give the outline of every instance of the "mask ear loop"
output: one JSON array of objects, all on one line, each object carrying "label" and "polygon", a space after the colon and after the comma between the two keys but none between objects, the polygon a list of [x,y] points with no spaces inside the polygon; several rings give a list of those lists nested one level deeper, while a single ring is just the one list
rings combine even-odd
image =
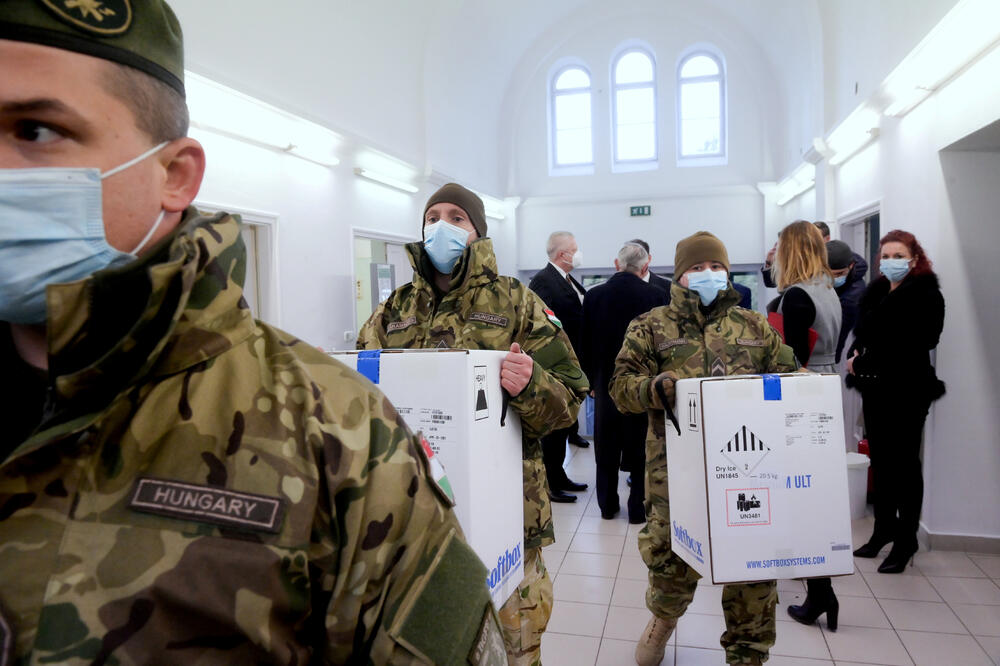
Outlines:
[{"label": "mask ear loop", "polygon": [[157,145],[138,156],[101,174],[101,180],[105,179],[130,167],[156,153],[166,146],[169,142],[168,140]]},{"label": "mask ear loop", "polygon": [[147,243],[153,236],[160,225],[165,216],[165,209],[161,209],[160,213],[150,230],[137,246],[128,254],[137,255],[138,253]]}]

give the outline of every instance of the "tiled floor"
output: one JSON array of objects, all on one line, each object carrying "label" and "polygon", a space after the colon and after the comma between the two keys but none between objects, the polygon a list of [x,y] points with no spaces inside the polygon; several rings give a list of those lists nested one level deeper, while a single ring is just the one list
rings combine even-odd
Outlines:
[{"label": "tiled floor", "polygon": [[[856,573],[833,580],[840,604],[839,631],[827,631],[823,615],[815,626],[800,625],[786,616],[785,605],[801,603],[806,590],[800,581],[779,581],[777,639],[768,664],[777,666],[835,664],[860,664],[970,666],[1000,664],[1000,556],[937,551],[918,553],[914,565],[901,575],[877,574],[878,560],[856,559]],[[594,469],[593,447],[582,449],[570,446],[566,468],[571,478],[591,484],[574,504],[553,504],[557,542],[543,551],[554,585],[555,607],[541,647],[544,666],[633,665],[635,642],[650,616],[644,602],[646,568],[638,553],[636,535],[640,527],[629,525],[624,514],[611,521],[602,520],[593,491]],[[692,666],[725,664],[719,638],[724,629],[721,607],[721,586],[701,585],[669,644],[662,664]],[[870,518],[854,522],[854,545],[865,542],[871,531]],[[628,490],[622,473],[620,492],[623,507]]]}]

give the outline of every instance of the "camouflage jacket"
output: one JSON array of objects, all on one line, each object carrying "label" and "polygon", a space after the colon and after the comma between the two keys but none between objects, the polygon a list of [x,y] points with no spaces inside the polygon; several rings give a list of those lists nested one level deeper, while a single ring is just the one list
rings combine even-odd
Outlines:
[{"label": "camouflage jacket", "polygon": [[246,259],[237,221],[224,213],[207,219],[189,208],[180,228],[148,255],[120,270],[99,272],[89,280],[48,288],[51,393],[41,425],[0,463],[0,606],[14,634],[15,663],[376,663],[464,660],[478,637],[504,654],[485,584],[486,570],[465,543],[453,514],[429,476],[427,458],[390,403],[369,382],[315,348],[253,319],[241,293]]},{"label": "camouflage jacket", "polygon": [[455,267],[449,291],[440,296],[432,284],[434,270],[420,242],[405,246],[415,271],[412,282],[399,287],[380,305],[361,329],[357,345],[359,349],[448,347],[507,351],[515,341],[534,359],[533,374],[526,388],[511,400],[510,405],[519,415],[522,424],[525,489],[525,548],[546,545],[554,541],[541,449],[540,438],[552,430],[572,424],[589,387],[568,338],[555,318],[538,297],[515,278],[499,275],[491,240],[487,238],[471,242]]},{"label": "camouflage jacket", "polygon": [[628,327],[622,347],[617,357],[609,391],[619,410],[625,413],[648,413],[649,423],[648,440],[655,440],[665,447],[665,423],[663,410],[651,408],[651,382],[660,372],[673,371],[679,379],[700,377],[794,371],[797,367],[791,348],[784,344],[762,314],[736,306],[741,296],[732,286],[720,293],[706,314],[701,311],[699,294],[682,286],[675,279],[671,286],[671,301],[669,305],[655,308],[633,320]]}]

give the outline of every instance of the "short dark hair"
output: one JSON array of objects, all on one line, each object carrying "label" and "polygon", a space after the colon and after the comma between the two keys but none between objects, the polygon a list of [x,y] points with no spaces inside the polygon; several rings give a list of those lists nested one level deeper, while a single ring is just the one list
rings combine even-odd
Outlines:
[{"label": "short dark hair", "polygon": [[818,221],[813,223],[815,227],[819,229],[821,233],[821,235],[825,237],[830,236],[830,231],[829,226],[824,221]]},{"label": "short dark hair", "polygon": [[173,140],[187,136],[189,125],[189,116],[185,99],[178,91],[165,83],[139,70],[126,65],[108,62],[102,82],[107,92],[124,103],[132,113],[137,127],[150,136],[155,144]]}]

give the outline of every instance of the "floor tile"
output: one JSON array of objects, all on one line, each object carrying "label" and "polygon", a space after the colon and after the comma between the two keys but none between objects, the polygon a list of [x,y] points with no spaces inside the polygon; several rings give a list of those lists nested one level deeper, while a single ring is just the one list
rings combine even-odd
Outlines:
[{"label": "floor tile", "polygon": [[843,626],[836,632],[825,632],[824,636],[831,651],[831,655],[838,664],[843,661],[892,666],[909,666],[913,663],[895,631],[889,629]]},{"label": "floor tile", "polygon": [[692,613],[712,615],[723,615],[721,603],[723,586],[697,586],[694,598],[685,612]]},{"label": "floor tile", "polygon": [[609,605],[615,580],[612,578],[572,575],[561,573],[556,576],[554,584],[554,598],[558,601],[572,601],[586,603],[597,603]]},{"label": "floor tile", "polygon": [[601,604],[592,604],[557,600],[554,604],[547,630],[557,633],[601,637],[603,633],[608,611],[608,606]]},{"label": "floor tile", "polygon": [[[628,524],[627,520],[618,518],[611,520],[606,520],[602,518],[585,517],[581,519],[577,529],[578,533],[608,534],[609,535],[623,536],[627,533]],[[970,559],[969,563],[972,564]]]},{"label": "floor tile", "polygon": [[928,577],[929,582],[947,603],[960,603],[977,604],[1000,605],[1000,588],[996,584],[989,580],[970,578],[958,578]]},{"label": "floor tile", "polygon": [[582,518],[582,513],[578,514],[572,514],[568,513],[564,514],[553,512],[553,527],[556,532],[557,542],[559,533],[567,533],[574,534]]},{"label": "floor tile", "polygon": [[834,591],[837,596],[851,596],[872,597],[873,593],[862,574],[856,573],[849,576],[842,576],[831,578]]},{"label": "floor tile", "polygon": [[725,622],[722,615],[706,615],[691,613],[685,613],[680,619],[676,630],[677,640],[677,646],[708,648],[721,648],[719,640],[725,629]]},{"label": "floor tile", "polygon": [[623,555],[619,566],[618,577],[634,580],[648,581],[648,568],[645,563],[640,557]]},{"label": "floor tile", "polygon": [[1000,665],[1000,638],[990,637],[977,637],[976,638],[979,644],[993,661],[996,664]]},{"label": "floor tile", "polygon": [[622,555],[641,558],[640,551],[639,551],[637,538],[633,536],[627,536],[624,541],[624,546],[622,551]]},{"label": "floor tile", "polygon": [[805,591],[805,584],[803,580],[795,579],[783,579],[777,581],[777,589],[779,593],[786,592],[797,593]]},{"label": "floor tile", "polygon": [[995,579],[1000,579],[1000,556],[979,555],[971,554],[970,559],[988,576]]},{"label": "floor tile", "polygon": [[723,649],[703,649],[691,647],[684,647],[678,646],[676,649],[676,664],[686,666],[723,666],[725,663],[725,655]]},{"label": "floor tile", "polygon": [[568,550],[571,552],[579,552],[622,555],[625,537],[621,536],[594,534],[587,534],[578,532],[573,539]]},{"label": "floor tile", "polygon": [[646,609],[645,597],[648,584],[644,581],[637,581],[619,578],[616,582],[611,602],[611,606],[621,606]]},{"label": "floor tile", "polygon": [[575,533],[572,531],[567,531],[555,530],[554,535],[554,543],[544,547],[543,554],[549,550],[566,551],[571,543]]},{"label": "floor tile", "polygon": [[808,659],[800,657],[792,657],[776,655],[772,652],[767,662],[767,666],[825,666],[823,665],[833,666],[834,662],[828,659]]},{"label": "floor tile", "polygon": [[919,551],[915,557],[915,567],[926,576],[982,578],[987,576],[975,563],[969,556],[962,552],[944,551]]},{"label": "floor tile", "polygon": [[992,606],[965,604],[951,604],[951,608],[958,616],[970,633],[980,636],[1000,637],[1000,606]]},{"label": "floor tile", "polygon": [[587,666],[595,664],[600,646],[600,639],[596,637],[569,635],[547,631],[542,635],[541,662],[547,666]]},{"label": "floor tile", "polygon": [[[634,656],[636,645],[635,640],[618,640],[605,637],[601,643],[600,650],[597,661],[597,666],[621,666],[635,663]],[[661,666],[674,666],[675,662],[674,648],[668,644],[664,657],[660,662]]]},{"label": "floor tile", "polygon": [[[613,606],[608,615],[604,630],[604,637],[620,640],[632,641],[633,647],[640,637],[652,615],[647,609],[618,607]],[[676,631],[674,635],[667,644],[675,644]]]},{"label": "floor tile", "polygon": [[904,630],[960,634],[965,634],[969,633],[959,619],[947,604],[943,603],[895,600],[891,599],[883,599],[880,603],[893,628],[897,630]]},{"label": "floor tile", "polygon": [[873,598],[851,597],[838,597],[839,606],[839,625],[881,628],[891,628],[890,623],[878,601]]},{"label": "floor tile", "polygon": [[899,631],[900,638],[917,666],[938,666],[942,664],[952,664],[964,666],[992,666],[992,662],[980,645],[972,636],[966,635],[937,634],[911,631]]},{"label": "floor tile", "polygon": [[566,553],[561,566],[561,572],[568,574],[607,577],[614,578],[617,574],[620,559],[620,555],[609,555],[593,553],[571,552]]},{"label": "floor tile", "polygon": [[776,642],[772,649],[771,654],[795,657],[830,659],[831,656],[822,632],[814,626],[808,626],[793,622],[778,622],[776,628]]},{"label": "floor tile", "polygon": [[549,548],[545,548],[542,555],[546,568],[548,571],[550,578],[554,579],[558,573],[565,555],[565,551],[553,550]]},{"label": "floor tile", "polygon": [[893,599],[917,601],[931,601],[938,602],[943,600],[924,576],[903,576],[888,574],[866,574],[869,588],[877,599]]}]

